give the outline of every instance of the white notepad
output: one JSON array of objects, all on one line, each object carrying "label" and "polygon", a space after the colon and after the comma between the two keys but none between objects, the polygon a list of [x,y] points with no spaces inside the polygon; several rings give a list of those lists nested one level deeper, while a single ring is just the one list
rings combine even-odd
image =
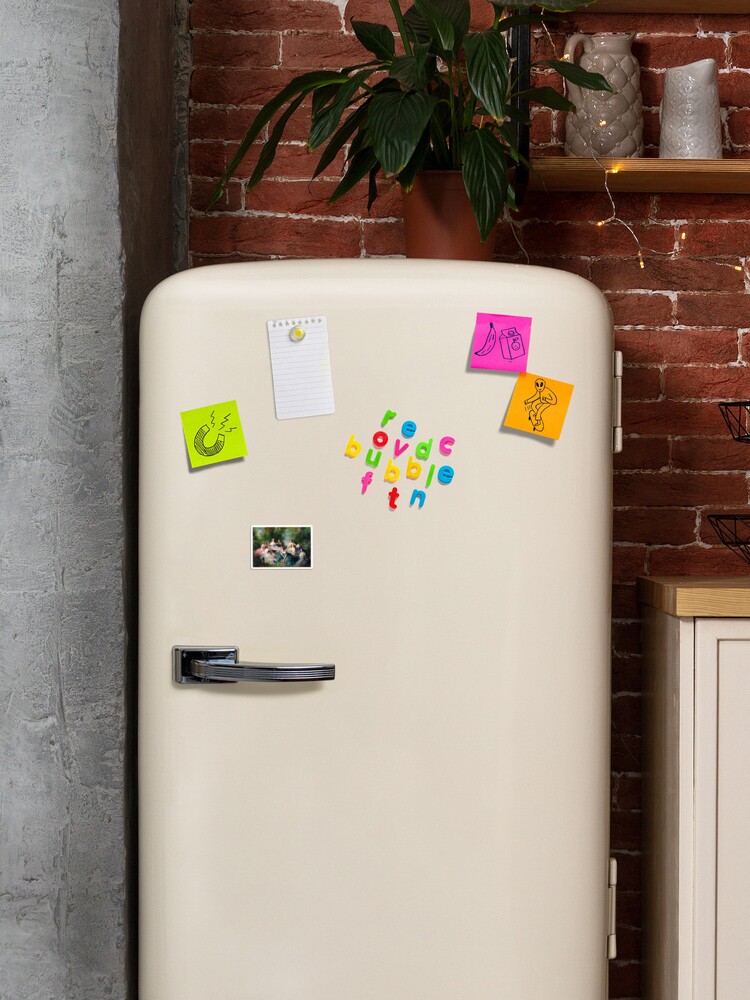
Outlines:
[{"label": "white notepad", "polygon": [[[332,376],[328,340],[327,322],[324,316],[273,319],[267,322],[277,420],[331,414],[335,412]],[[297,340],[292,339],[291,332],[297,330],[304,330],[304,338]]]}]

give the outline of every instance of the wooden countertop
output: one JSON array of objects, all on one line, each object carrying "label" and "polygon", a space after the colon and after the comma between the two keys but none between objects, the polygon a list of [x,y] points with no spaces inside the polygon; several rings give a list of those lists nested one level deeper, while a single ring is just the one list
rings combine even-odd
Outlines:
[{"label": "wooden countertop", "polygon": [[668,614],[679,617],[750,617],[750,576],[738,577],[640,577],[637,582],[640,602]]}]

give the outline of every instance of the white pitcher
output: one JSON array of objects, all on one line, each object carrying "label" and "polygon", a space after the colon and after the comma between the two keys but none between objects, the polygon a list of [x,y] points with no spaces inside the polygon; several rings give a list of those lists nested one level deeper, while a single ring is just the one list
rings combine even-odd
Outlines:
[{"label": "white pitcher", "polygon": [[717,159],[722,157],[722,140],[716,62],[712,59],[704,59],[687,65],[668,69],[665,75],[664,93],[660,110],[661,126],[659,156],[663,158],[684,158]]},{"label": "white pitcher", "polygon": [[584,48],[578,65],[587,71],[601,73],[615,92],[585,90],[572,83],[567,83],[569,94],[577,109],[566,116],[565,154],[569,156],[590,157],[608,156],[635,157],[643,155],[643,116],[640,86],[640,67],[630,49],[635,34],[596,35],[575,34],[569,38],[565,47],[565,58],[573,63],[579,43]]}]

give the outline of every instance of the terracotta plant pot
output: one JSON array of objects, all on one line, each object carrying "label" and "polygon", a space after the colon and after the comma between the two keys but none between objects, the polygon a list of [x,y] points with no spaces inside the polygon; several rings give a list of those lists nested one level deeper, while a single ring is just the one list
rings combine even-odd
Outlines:
[{"label": "terracotta plant pot", "polygon": [[492,261],[494,255],[495,229],[490,234],[485,243],[481,242],[478,228],[460,170],[427,170],[417,175],[412,191],[404,196],[404,211],[406,234],[406,257],[417,258]]}]

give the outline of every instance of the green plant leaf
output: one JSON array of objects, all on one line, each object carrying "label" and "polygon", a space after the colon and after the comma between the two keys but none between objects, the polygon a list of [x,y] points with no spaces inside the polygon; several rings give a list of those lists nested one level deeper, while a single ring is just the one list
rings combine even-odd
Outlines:
[{"label": "green plant leaf", "polygon": [[311,112],[312,117],[315,118],[323,109],[327,105],[334,99],[340,88],[345,84],[337,83],[320,88],[314,92],[312,97]]},{"label": "green plant leaf", "polygon": [[348,75],[357,70],[369,67],[374,69],[380,66],[380,60],[370,60],[370,61],[347,66],[342,68],[339,72]]},{"label": "green plant leaf", "polygon": [[425,132],[421,138],[419,143],[414,153],[406,167],[397,175],[397,179],[403,190],[408,194],[412,189],[416,175],[423,167],[430,149],[429,133]]},{"label": "green plant leaf", "polygon": [[339,123],[346,108],[364,81],[371,73],[370,69],[365,69],[351,77],[347,84],[341,86],[337,95],[331,105],[313,117],[308,142],[308,149],[311,151],[317,148],[329,138]]},{"label": "green plant leaf", "polygon": [[430,77],[428,69],[428,60],[432,58],[434,64],[434,57],[430,57],[429,50],[429,44],[423,43],[414,43],[412,54],[394,58],[389,69],[389,76],[399,81],[408,90],[420,90],[425,88]]},{"label": "green plant leaf", "polygon": [[252,144],[265,126],[283,106],[300,94],[306,95],[332,83],[345,83],[349,78],[341,73],[330,71],[314,71],[302,75],[294,79],[273,98],[262,107],[251,124],[215,189],[207,207],[210,209],[220,198],[228,182],[234,174]]},{"label": "green plant leaf", "polygon": [[414,6],[422,17],[427,25],[430,38],[441,52],[452,52],[455,42],[455,34],[452,23],[437,5],[428,0],[415,0]]},{"label": "green plant leaf", "polygon": [[426,44],[430,42],[430,34],[425,20],[417,10],[415,6],[408,8],[404,15],[404,20],[409,37],[412,42]]},{"label": "green plant leaf", "polygon": [[457,51],[469,29],[471,13],[470,4],[464,0],[432,0],[433,5],[450,21],[454,31],[454,51]]},{"label": "green plant leaf", "polygon": [[390,6],[392,10],[403,45],[406,54],[411,54],[411,43],[409,33],[406,26],[404,16],[401,10],[400,0],[388,0]]},{"label": "green plant leaf", "polygon": [[359,130],[352,141],[346,158],[347,163],[353,160],[358,153],[364,149],[368,148],[372,148],[372,143],[366,125]]},{"label": "green plant leaf", "polygon": [[393,175],[402,171],[413,154],[421,137],[427,126],[436,103],[436,98],[421,92],[399,92],[377,93],[370,102],[368,117],[368,126],[374,150],[386,174]]},{"label": "green plant leaf", "polygon": [[573,83],[586,89],[597,90],[603,90],[614,94],[614,90],[601,74],[588,72],[576,64],[563,60],[543,60],[533,65],[548,67],[556,71],[559,75]]},{"label": "green plant leaf", "polygon": [[317,177],[335,158],[338,153],[360,125],[365,124],[369,100],[357,108],[342,124],[334,134],[320,158],[312,177]]},{"label": "green plant leaf", "polygon": [[374,202],[378,198],[377,180],[377,176],[380,170],[379,164],[375,164],[369,172],[368,187],[368,197],[367,208],[369,213]]},{"label": "green plant leaf", "polygon": [[378,163],[374,150],[369,146],[358,151],[352,159],[344,176],[328,200],[332,203],[338,200],[367,175]]},{"label": "green plant leaf", "polygon": [[437,119],[437,116],[433,114],[430,118],[429,123],[429,135],[435,164],[438,169],[452,169],[453,166],[451,156],[451,152],[448,146],[446,138],[446,131]]},{"label": "green plant leaf", "polygon": [[499,130],[501,137],[505,140],[507,151],[515,163],[522,163],[528,167],[529,165],[527,158],[521,155],[516,145],[516,138],[513,127],[510,123],[506,122]]},{"label": "green plant leaf", "polygon": [[[464,0],[432,0],[433,7],[446,17],[453,27],[454,33],[453,51],[457,52],[469,28],[471,12],[469,4]],[[431,37],[427,22],[414,5],[406,11],[404,18],[407,29],[412,40],[420,42],[428,42]]]},{"label": "green plant leaf", "polygon": [[505,106],[507,98],[510,59],[503,36],[492,28],[480,33],[468,34],[464,41],[464,50],[466,54],[466,67],[469,84],[472,90],[490,114],[497,120],[502,120],[505,116]]},{"label": "green plant leaf", "polygon": [[395,45],[392,32],[386,25],[351,19],[351,26],[358,40],[366,49],[374,54],[379,60],[388,61],[395,56]]},{"label": "green plant leaf", "polygon": [[480,129],[466,134],[464,138],[462,172],[465,186],[478,224],[481,240],[485,242],[502,211],[506,202],[507,188],[507,164],[505,147],[490,129]]},{"label": "green plant leaf", "polygon": [[499,126],[497,130],[499,135],[504,139],[506,144],[511,151],[516,150],[516,131],[512,123],[507,120],[505,123]]},{"label": "green plant leaf", "polygon": [[569,100],[551,87],[534,87],[528,90],[520,92],[514,96],[519,98],[534,101],[546,107],[557,110],[568,111],[575,111],[575,105]]},{"label": "green plant leaf", "polygon": [[277,147],[289,120],[307,95],[303,93],[293,100],[285,111],[277,120],[266,142],[263,146],[256,166],[247,184],[246,191],[250,191],[259,183],[275,158]]},{"label": "green plant leaf", "polygon": [[512,121],[528,126],[531,124],[530,117],[526,114],[525,114],[512,104],[508,104],[505,110],[508,118]]}]

